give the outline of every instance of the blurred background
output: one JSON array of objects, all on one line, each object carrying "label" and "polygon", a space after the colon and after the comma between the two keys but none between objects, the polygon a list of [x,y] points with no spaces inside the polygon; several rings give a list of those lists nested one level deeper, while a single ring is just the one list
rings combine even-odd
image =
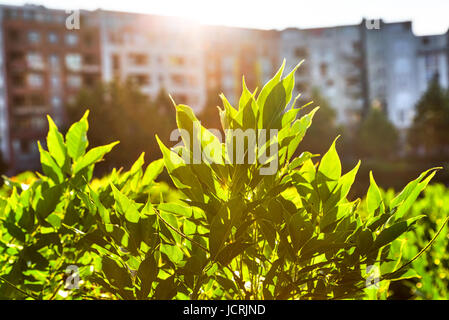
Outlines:
[{"label": "blurred background", "polygon": [[318,104],[321,108],[299,150],[323,154],[337,135],[341,135],[337,146],[346,170],[362,159],[358,185],[354,187],[354,196],[364,193],[369,183],[368,172],[372,170],[380,186],[398,190],[425,169],[435,166],[445,167],[434,180],[448,184],[449,136],[449,41],[447,12],[449,5],[448,1],[377,1],[373,3],[352,0],[336,1],[181,1],[173,0],[156,3],[136,1],[42,1],[33,5],[11,0],[0,3],[0,172],[13,175],[26,170],[40,170],[37,140],[45,146],[48,113],[63,131],[89,108],[89,140],[93,146],[118,140],[122,142],[98,168],[98,175],[114,167],[129,167],[142,151],[146,151],[147,161],[161,157],[155,138],[155,132],[168,144],[170,132],[176,127],[174,110],[169,93],[177,103],[189,104],[208,128],[221,128],[216,106],[222,104],[218,96],[222,91],[231,103],[236,104],[241,92],[242,75],[251,90],[259,88],[272,77],[285,58],[287,73],[301,60],[306,59],[296,74],[295,94],[301,93],[298,104],[315,103],[304,108],[305,113]]}]

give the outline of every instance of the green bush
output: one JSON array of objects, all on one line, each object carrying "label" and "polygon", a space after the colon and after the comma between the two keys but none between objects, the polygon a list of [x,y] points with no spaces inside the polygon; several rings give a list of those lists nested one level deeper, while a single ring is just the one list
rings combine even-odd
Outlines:
[{"label": "green bush", "polygon": [[[418,299],[446,299],[449,295],[449,254],[447,250],[449,243],[448,228],[445,220],[449,215],[449,209],[447,205],[449,202],[449,192],[445,186],[441,184],[434,184],[425,189],[423,197],[415,202],[408,214],[410,216],[422,213],[426,215],[419,223],[416,229],[412,232],[403,237],[404,244],[403,257],[409,260],[425,247],[430,240],[436,237],[431,250],[422,258],[417,260],[412,263],[412,269],[420,276],[416,278],[402,281],[401,286],[408,288],[404,291],[413,298]],[[437,237],[439,231],[441,235]]]},{"label": "green bush", "polygon": [[[286,108],[292,97],[295,70],[283,78],[284,65],[258,94],[249,91],[244,84],[237,109],[222,96],[224,108],[219,112],[225,135],[224,142],[200,125],[191,109],[184,105],[176,105],[177,124],[184,142],[171,149],[159,142],[163,157],[144,168],[144,156],[139,157],[129,171],[115,170],[103,179],[93,179],[93,168],[117,143],[87,149],[88,113],[63,136],[50,118],[46,151],[39,145],[43,173],[7,179],[0,202],[0,298],[17,299],[105,298],[110,299],[312,299],[387,298],[390,281],[410,276],[410,260],[404,260],[396,239],[409,231],[422,216],[405,217],[410,207],[435,173],[434,169],[425,172],[386,205],[372,176],[365,206],[359,199],[350,202],[347,196],[360,165],[343,175],[335,141],[319,162],[311,160],[317,156],[305,151],[293,157],[311,122],[316,109],[298,119],[299,107]],[[165,167],[177,190],[169,191],[155,180]],[[74,278],[66,273],[68,266],[77,266],[81,281],[79,289],[68,288]],[[238,129],[255,133],[256,146],[250,134],[236,145],[232,143],[238,138],[234,134]],[[197,159],[196,147],[210,151],[205,158]],[[238,148],[243,148],[243,156],[255,161],[240,162]],[[269,136],[262,129],[273,131],[275,135]]]}]

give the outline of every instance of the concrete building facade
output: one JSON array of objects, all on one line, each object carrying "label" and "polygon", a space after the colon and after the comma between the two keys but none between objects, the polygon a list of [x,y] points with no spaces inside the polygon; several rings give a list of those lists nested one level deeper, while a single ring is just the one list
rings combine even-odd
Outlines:
[{"label": "concrete building facade", "polygon": [[103,80],[107,82],[116,79],[123,81],[130,79],[138,84],[143,92],[154,99],[160,90],[164,89],[171,94],[176,103],[188,104],[196,111],[200,111],[204,105],[205,93],[205,78],[202,51],[201,30],[198,24],[177,18],[164,17],[98,10],[94,13],[99,15],[101,40],[102,74]]}]

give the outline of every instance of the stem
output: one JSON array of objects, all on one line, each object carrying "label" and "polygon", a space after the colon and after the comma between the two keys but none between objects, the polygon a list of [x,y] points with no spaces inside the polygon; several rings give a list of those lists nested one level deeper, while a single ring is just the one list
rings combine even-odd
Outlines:
[{"label": "stem", "polygon": [[157,215],[164,224],[165,224],[172,230],[187,240],[196,245],[206,252],[209,253],[209,250],[202,245],[196,241],[190,238],[174,227],[170,224],[163,218],[162,217],[157,209],[154,209]]}]

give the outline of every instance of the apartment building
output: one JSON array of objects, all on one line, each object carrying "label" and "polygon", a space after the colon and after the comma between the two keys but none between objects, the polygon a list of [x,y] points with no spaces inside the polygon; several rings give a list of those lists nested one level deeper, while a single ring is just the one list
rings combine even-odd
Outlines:
[{"label": "apartment building", "polygon": [[101,40],[102,73],[104,81],[110,81],[114,79],[125,81],[129,79],[136,82],[144,93],[154,98],[162,88],[171,94],[176,103],[188,104],[198,113],[205,104],[205,77],[203,64],[201,30],[199,25],[191,21],[168,17],[97,10],[95,14],[99,15]]},{"label": "apartment building", "polygon": [[281,32],[281,55],[287,59],[290,69],[298,60],[305,59],[306,63],[298,72],[295,91],[303,93],[304,101],[310,99],[310,91],[316,87],[337,111],[337,121],[348,125],[361,118],[373,104],[380,105],[394,125],[400,129],[409,128],[414,116],[414,108],[419,98],[426,89],[429,81],[437,73],[442,86],[448,87],[448,59],[449,55],[448,34],[423,37],[418,37],[413,34],[411,22],[386,23],[381,20],[371,21],[363,20],[361,24],[317,29],[286,29]]},{"label": "apartment building", "polygon": [[418,88],[418,38],[413,34],[411,22],[387,23],[380,21],[379,29],[372,29],[364,28],[366,40],[366,61],[365,66],[368,76],[368,104],[379,103],[386,112],[390,120],[398,129],[404,129],[410,126],[414,116],[414,107],[420,96]]},{"label": "apartment building", "polygon": [[311,99],[312,90],[317,89],[330,103],[337,110],[337,120],[341,123],[349,124],[357,120],[360,116],[360,112],[363,108],[365,94],[364,90],[363,67],[364,56],[360,26],[342,26],[331,28],[307,29],[303,30],[297,29],[287,29],[282,32],[281,56],[287,60],[287,68],[291,69],[300,61],[304,59],[305,63],[299,68],[296,77],[295,94],[301,93],[301,102],[306,103]]},{"label": "apartment building", "polygon": [[3,108],[1,116],[2,150],[5,158],[11,165],[13,171],[38,168],[39,158],[36,141],[40,140],[45,144],[47,125],[46,114],[50,114],[58,125],[63,125],[66,120],[64,105],[70,101],[83,86],[91,86],[100,79],[99,30],[84,11],[79,14],[84,28],[70,30],[66,28],[67,12],[60,10],[50,10],[40,6],[27,5],[22,7],[10,6],[1,6],[2,32],[1,44],[2,50],[3,94],[0,104]]},{"label": "apartment building", "polygon": [[442,34],[440,35],[422,36],[418,38],[418,46],[417,50],[418,60],[418,81],[419,95],[422,95],[426,91],[428,83],[436,76],[438,77],[439,83],[442,87],[447,88],[449,87],[449,70],[448,63],[449,55],[448,57],[449,39],[448,34]]},{"label": "apartment building", "polygon": [[250,90],[259,89],[271,78],[280,66],[279,59],[279,32],[272,30],[263,30],[215,26],[203,26],[203,46],[205,66],[205,74],[207,79],[206,87],[207,92],[214,94],[218,92],[223,92],[231,104],[236,105],[242,91],[242,76],[245,75],[245,82]]}]

